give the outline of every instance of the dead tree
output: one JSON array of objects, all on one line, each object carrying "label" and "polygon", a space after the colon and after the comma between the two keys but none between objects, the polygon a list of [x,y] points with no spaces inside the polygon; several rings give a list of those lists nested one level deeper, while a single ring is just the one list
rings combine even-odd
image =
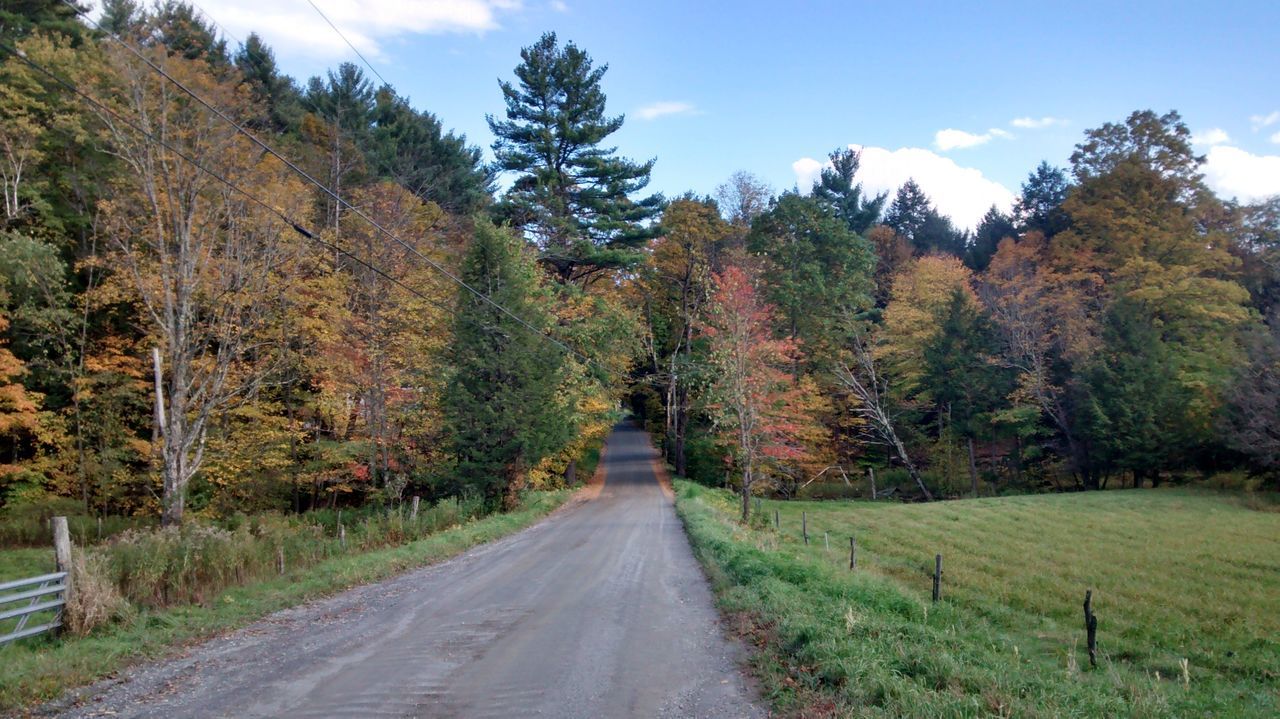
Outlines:
[{"label": "dead tree", "polygon": [[934,497],[925,484],[920,473],[895,429],[896,420],[888,393],[888,381],[879,371],[869,343],[863,334],[855,332],[852,345],[852,365],[843,363],[836,369],[836,377],[852,394],[857,400],[854,411],[868,422],[871,432],[880,440],[892,448],[926,499],[932,501]]}]

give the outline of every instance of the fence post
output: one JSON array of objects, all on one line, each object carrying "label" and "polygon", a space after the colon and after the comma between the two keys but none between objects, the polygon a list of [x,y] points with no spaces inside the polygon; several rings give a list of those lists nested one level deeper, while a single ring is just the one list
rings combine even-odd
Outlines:
[{"label": "fence post", "polygon": [[282,544],[277,546],[278,571],[282,576],[285,572],[285,558]]},{"label": "fence post", "polygon": [[850,559],[849,568],[851,571],[856,570],[856,538],[852,536],[850,538]]},{"label": "fence post", "polygon": [[1097,619],[1092,610],[1091,601],[1092,590],[1087,590],[1083,606],[1084,611],[1086,634],[1087,632],[1087,646],[1091,667],[1096,667],[1096,641]]},{"label": "fence post", "polygon": [[419,511],[420,500],[419,496],[415,495],[412,499],[411,520],[416,523]]},{"label": "fence post", "polygon": [[63,581],[66,588],[64,594],[65,608],[71,605],[73,593],[71,542],[66,516],[54,516],[52,520],[52,524],[55,554],[56,568],[57,572],[66,572],[66,576]]},{"label": "fence post", "polygon": [[346,547],[346,539],[345,526],[339,523],[339,534],[340,544],[341,548],[345,551]]},{"label": "fence post", "polygon": [[874,467],[868,467],[868,472],[871,488],[871,500],[877,500],[877,493],[875,477]]},{"label": "fence post", "polygon": [[807,523],[807,512],[802,511],[802,533],[804,544],[808,546]]},{"label": "fence post", "polygon": [[775,508],[775,530],[780,530],[780,523],[779,510]]},{"label": "fence post", "polygon": [[932,600],[935,602],[939,601],[941,597],[942,558],[941,554],[937,554],[935,560],[935,571],[933,575],[933,587]]},{"label": "fence post", "polygon": [[829,537],[828,532],[824,532],[824,547],[826,552],[828,553],[830,552]]}]

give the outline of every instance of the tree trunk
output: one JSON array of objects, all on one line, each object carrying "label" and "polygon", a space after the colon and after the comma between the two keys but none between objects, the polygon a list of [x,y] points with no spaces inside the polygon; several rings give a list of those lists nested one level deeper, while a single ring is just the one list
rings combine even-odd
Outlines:
[{"label": "tree trunk", "polygon": [[566,486],[573,486],[576,482],[576,459],[571,459],[566,467],[563,475]]},{"label": "tree trunk", "polygon": [[979,491],[979,485],[976,463],[974,444],[973,437],[967,438],[968,461],[973,496],[977,498]]}]

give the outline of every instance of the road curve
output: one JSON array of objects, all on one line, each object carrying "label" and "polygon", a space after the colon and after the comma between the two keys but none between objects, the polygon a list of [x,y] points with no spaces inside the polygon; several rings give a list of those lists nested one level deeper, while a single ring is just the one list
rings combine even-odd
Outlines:
[{"label": "road curve", "polygon": [[142,666],[81,692],[78,705],[48,708],[65,716],[190,717],[764,717],[766,713],[738,669],[743,650],[723,636],[708,587],[654,469],[655,454],[642,430],[620,424],[610,437],[604,462],[606,482],[599,496],[560,511],[538,525],[445,562],[272,615],[244,629],[193,648],[177,658]]}]

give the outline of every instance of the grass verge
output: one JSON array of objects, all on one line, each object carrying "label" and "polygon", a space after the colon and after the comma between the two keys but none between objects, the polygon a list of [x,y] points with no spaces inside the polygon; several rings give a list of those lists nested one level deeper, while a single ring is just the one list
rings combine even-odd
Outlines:
[{"label": "grass verge", "polygon": [[[731,494],[679,481],[677,509],[731,623],[757,647],[752,668],[781,716],[917,717],[1280,716],[1280,515],[1251,510],[1226,497],[1177,491],[1136,491],[968,500],[918,505],[853,502],[767,502],[751,528],[735,522],[739,506]],[[1092,588],[1099,625],[1100,666],[1091,670],[1085,650],[1080,607],[1085,588]],[[929,576],[935,552],[944,554],[943,602],[931,603]],[[849,533],[858,536],[858,572],[848,571]],[[801,512],[808,520],[810,544],[801,539]],[[777,509],[782,531],[771,527]]]},{"label": "grass verge", "polygon": [[[41,639],[0,647],[0,712],[16,712],[29,705],[57,697],[65,690],[101,679],[139,661],[160,657],[178,647],[189,645],[242,626],[269,613],[421,566],[445,560],[470,548],[526,528],[565,502],[572,495],[572,491],[530,492],[523,508],[514,512],[477,519],[408,544],[332,558],[302,570],[290,571],[275,579],[226,589],[205,603],[139,612],[129,621],[107,627],[81,638]],[[12,562],[28,562],[30,557],[13,555]]]}]

